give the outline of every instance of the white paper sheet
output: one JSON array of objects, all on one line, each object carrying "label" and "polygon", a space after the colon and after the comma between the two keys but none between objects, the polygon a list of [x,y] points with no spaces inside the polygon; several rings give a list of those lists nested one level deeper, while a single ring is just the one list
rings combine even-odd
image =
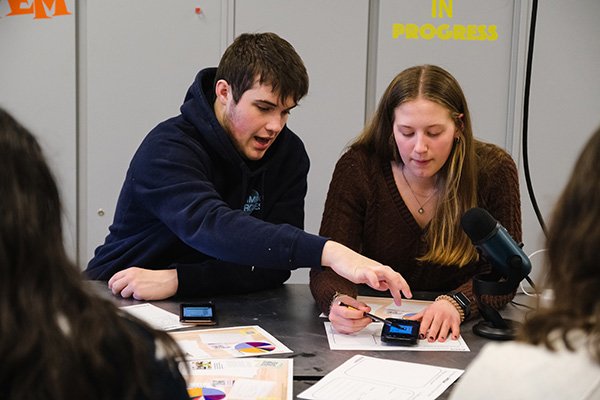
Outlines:
[{"label": "white paper sheet", "polygon": [[313,386],[298,395],[298,398],[312,400],[433,400],[445,391],[465,371],[461,370],[392,360],[381,359],[359,355],[355,355],[323,378]]},{"label": "white paper sheet", "polygon": [[426,340],[419,340],[417,345],[413,346],[400,346],[388,345],[381,342],[380,337],[383,323],[372,323],[358,333],[350,334],[342,334],[335,331],[330,322],[324,322],[325,329],[331,350],[359,350],[382,351],[471,351],[461,335],[457,340],[448,339],[444,342],[429,342]]},{"label": "white paper sheet", "polygon": [[142,303],[134,305],[121,307],[119,308],[144,321],[156,329],[165,331],[188,327],[189,325],[182,324],[179,320],[179,315],[167,311],[149,303]]}]

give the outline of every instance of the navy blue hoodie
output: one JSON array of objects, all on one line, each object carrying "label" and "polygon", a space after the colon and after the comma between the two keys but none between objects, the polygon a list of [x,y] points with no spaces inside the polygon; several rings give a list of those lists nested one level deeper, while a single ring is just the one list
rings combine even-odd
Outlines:
[{"label": "navy blue hoodie", "polygon": [[98,247],[85,272],[90,279],[108,280],[117,271],[133,266],[151,269],[177,268],[179,282],[178,295],[199,295],[246,292],[273,287],[282,283],[289,277],[291,268],[320,266],[321,256],[326,239],[302,231],[309,159],[302,142],[286,125],[261,160],[251,161],[242,158],[216,118],[213,109],[215,67],[200,71],[187,93],[179,115],[161,123],[146,136],[132,159],[119,197],[114,220],[104,244]]}]

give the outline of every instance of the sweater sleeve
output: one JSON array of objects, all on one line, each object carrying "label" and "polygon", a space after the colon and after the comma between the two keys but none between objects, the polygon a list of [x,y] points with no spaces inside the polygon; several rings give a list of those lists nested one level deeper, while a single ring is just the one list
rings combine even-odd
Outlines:
[{"label": "sweater sleeve", "polygon": [[269,289],[279,286],[285,282],[290,276],[289,270],[263,268],[259,266],[242,265],[210,259],[201,263],[173,265],[177,269],[178,281],[177,296],[186,298],[205,297],[226,293],[230,294],[247,293]]},{"label": "sweater sleeve", "polygon": [[[352,149],[342,156],[336,165],[329,188],[320,229],[320,235],[328,237],[356,251],[361,252],[362,236],[368,189],[368,183],[363,162]],[[353,283],[342,277],[329,268],[325,268],[320,271],[312,270],[310,274],[310,289],[319,307],[324,313],[328,313],[331,301],[336,292],[342,293],[355,297],[358,291],[357,286]]]}]

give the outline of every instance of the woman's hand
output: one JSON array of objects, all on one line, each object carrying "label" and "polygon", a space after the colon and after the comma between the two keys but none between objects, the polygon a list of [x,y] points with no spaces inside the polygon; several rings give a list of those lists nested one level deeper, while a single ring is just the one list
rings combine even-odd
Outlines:
[{"label": "woman's hand", "polygon": [[[334,298],[332,302],[329,315],[329,319],[336,331],[340,333],[349,334],[360,331],[372,322],[371,318],[365,316],[364,312],[370,312],[371,308],[367,305],[347,295],[339,295]],[[348,306],[340,305],[342,303]]]},{"label": "woman's hand", "polygon": [[427,339],[428,342],[435,342],[436,340],[440,342],[445,342],[450,335],[453,340],[457,340],[460,335],[460,328],[461,318],[459,312],[451,302],[441,299],[436,301],[420,312],[410,317],[406,317],[406,319],[421,321],[420,330],[420,339]]}]

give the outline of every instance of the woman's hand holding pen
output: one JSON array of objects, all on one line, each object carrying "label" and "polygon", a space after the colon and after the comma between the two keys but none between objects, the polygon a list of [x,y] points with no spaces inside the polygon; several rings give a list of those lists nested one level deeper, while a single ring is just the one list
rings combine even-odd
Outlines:
[{"label": "woman's hand holding pen", "polygon": [[349,334],[357,332],[363,329],[372,322],[372,319],[365,314],[366,312],[370,312],[371,308],[366,304],[346,295],[339,295],[334,298],[330,309],[329,320],[336,331],[340,333]]},{"label": "woman's hand holding pen", "polygon": [[[455,307],[447,301],[440,300],[433,303],[420,312],[405,318],[408,320],[417,320],[421,322],[419,336],[420,339],[426,339],[429,343],[437,341],[444,342],[450,337],[453,340],[457,340],[460,335],[460,316]],[[375,316],[370,316],[370,307],[366,304],[346,295],[338,295],[333,299],[330,310],[329,319],[336,331],[346,334],[356,333],[364,328],[375,319],[382,320]]]}]

